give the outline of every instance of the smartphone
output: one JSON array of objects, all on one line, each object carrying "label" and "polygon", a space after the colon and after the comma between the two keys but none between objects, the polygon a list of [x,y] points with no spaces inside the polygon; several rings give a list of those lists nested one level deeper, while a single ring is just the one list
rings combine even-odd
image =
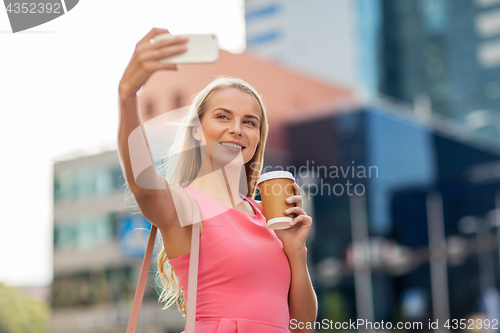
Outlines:
[{"label": "smartphone", "polygon": [[169,39],[179,37],[188,37],[188,40],[185,45],[187,46],[187,51],[181,54],[169,56],[169,57],[161,59],[159,62],[176,64],[189,63],[211,63],[217,61],[219,54],[219,48],[218,39],[215,34],[197,34],[175,35],[167,33],[156,36],[154,39],[156,42],[163,39]]}]

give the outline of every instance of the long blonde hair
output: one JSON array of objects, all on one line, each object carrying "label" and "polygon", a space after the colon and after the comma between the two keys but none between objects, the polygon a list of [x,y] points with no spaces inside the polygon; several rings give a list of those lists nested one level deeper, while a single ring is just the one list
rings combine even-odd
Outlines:
[{"label": "long blonde hair", "polygon": [[[254,96],[258,102],[262,115],[262,120],[260,126],[260,139],[254,155],[250,161],[245,164],[245,169],[247,177],[248,196],[254,200],[257,188],[256,184],[263,167],[264,152],[268,131],[268,126],[265,107],[261,97],[255,89],[246,82],[237,78],[225,76],[219,76],[193,97],[187,114],[175,139],[171,152],[178,152],[178,154],[171,154],[178,157],[167,161],[159,168],[169,182],[175,183],[183,187],[188,186],[195,178],[201,167],[201,155],[200,148],[195,149],[196,143],[191,130],[201,122],[207,110],[208,101],[217,91],[228,88],[237,88]],[[159,242],[161,246],[161,250],[157,258],[158,274],[162,291],[159,298],[159,302],[165,302],[163,310],[175,303],[182,314],[186,316],[186,303],[176,275],[168,261],[169,259],[163,246],[163,242]],[[168,175],[166,170],[171,170]]]}]

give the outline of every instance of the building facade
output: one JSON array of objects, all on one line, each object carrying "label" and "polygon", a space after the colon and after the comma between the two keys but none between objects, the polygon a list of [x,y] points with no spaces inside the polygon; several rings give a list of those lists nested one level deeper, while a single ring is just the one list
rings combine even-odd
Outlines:
[{"label": "building facade", "polygon": [[[430,113],[464,123],[498,143],[500,139],[500,26],[500,2],[492,0],[365,0],[315,1],[306,3],[298,1],[258,0],[246,0],[247,50],[287,66],[329,81],[355,89],[359,97],[365,101],[383,97],[391,97],[413,105],[426,116]],[[479,110],[487,110],[480,114],[470,115]]]},{"label": "building facade", "polygon": [[[457,234],[458,220],[467,215],[483,215],[495,207],[495,191],[500,191],[499,183],[479,185],[471,182],[471,171],[480,166],[500,161],[500,150],[494,145],[437,119],[423,123],[412,112],[387,104],[367,106],[315,120],[289,126],[293,160],[289,164],[296,177],[308,191],[315,215],[315,232],[310,247],[311,261],[320,302],[320,320],[326,318],[331,320],[346,321],[364,317],[362,311],[370,304],[368,313],[372,313],[375,321],[421,320],[426,322],[433,317],[428,229],[427,224],[426,195],[432,190],[441,191],[443,195],[446,237]],[[468,262],[451,262],[449,268],[449,290],[450,318],[466,318],[459,316],[481,311],[478,303],[464,302],[479,299],[478,282],[481,273],[470,268],[477,264],[474,258],[475,251],[467,252]],[[356,262],[365,261],[370,267],[369,297],[358,299],[361,287],[356,282]],[[364,239],[355,239],[359,212],[366,215],[366,235]],[[424,302],[425,305],[415,318],[407,308],[405,297],[410,297],[408,302]],[[370,247],[366,255],[353,251],[355,241]],[[363,195],[366,205],[354,206],[352,199]],[[470,282],[477,283],[469,288],[457,287]],[[477,178],[485,175],[482,169],[473,174]],[[464,248],[475,246],[465,241]],[[500,279],[496,279],[494,286],[500,286]],[[300,138],[292,135],[299,132],[303,134]],[[498,248],[498,243],[491,243],[492,248]],[[466,271],[467,275],[455,275]]]},{"label": "building facade", "polygon": [[[98,154],[67,160],[58,161],[54,166],[54,277],[51,289],[50,303],[52,308],[51,332],[125,332],[127,324],[151,224],[139,213],[137,205],[130,191],[126,191],[124,179],[116,150]],[[139,329],[145,332],[158,333],[178,333],[184,328],[184,319],[174,305],[163,312],[161,306],[158,302],[158,293],[162,290],[155,281],[156,264],[152,261],[139,322]]]}]

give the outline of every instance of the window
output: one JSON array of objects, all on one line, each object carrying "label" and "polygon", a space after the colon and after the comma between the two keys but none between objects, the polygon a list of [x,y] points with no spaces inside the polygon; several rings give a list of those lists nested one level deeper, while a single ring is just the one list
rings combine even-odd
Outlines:
[{"label": "window", "polygon": [[84,216],[77,218],[63,221],[59,224],[57,224],[54,230],[54,247],[57,249],[64,249],[68,250],[79,249],[87,249],[103,245],[109,243],[114,237],[114,228],[113,217],[111,213],[105,214]]},{"label": "window", "polygon": [[431,33],[441,33],[445,31],[448,25],[447,8],[445,0],[424,0],[420,3],[422,4],[422,8],[424,23],[425,28]]},{"label": "window", "polygon": [[71,201],[76,196],[73,190],[75,185],[74,182],[74,177],[71,171],[66,170],[59,173],[56,177],[54,184],[54,197],[55,201]]},{"label": "window", "polygon": [[54,198],[55,202],[70,202],[74,200],[78,200],[90,198],[96,196],[102,196],[107,195],[115,191],[123,190],[125,183],[125,179],[122,173],[121,167],[116,167],[112,168],[106,167],[84,167],[74,170],[65,170],[60,172],[55,176],[54,183]]},{"label": "window", "polygon": [[113,181],[113,173],[111,169],[105,168],[98,168],[94,170],[94,194],[99,195],[104,195],[109,193],[113,191],[114,186]]}]

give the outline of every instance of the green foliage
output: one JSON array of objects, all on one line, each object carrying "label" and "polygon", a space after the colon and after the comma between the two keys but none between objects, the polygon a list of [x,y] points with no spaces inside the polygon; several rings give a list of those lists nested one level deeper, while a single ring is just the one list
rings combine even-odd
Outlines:
[{"label": "green foliage", "polygon": [[[349,317],[347,311],[344,306],[344,302],[342,294],[337,291],[333,290],[328,292],[325,298],[324,303],[325,310],[324,311],[324,317],[330,321],[330,320],[334,323],[339,322],[341,323],[349,320]],[[318,332],[335,331],[339,331],[334,328],[327,330],[318,330]]]},{"label": "green foliage", "polygon": [[33,333],[44,333],[48,332],[48,328],[50,313],[48,305],[42,302],[37,301],[30,298],[17,289],[5,286],[0,282],[0,333],[24,333],[28,332]]}]

